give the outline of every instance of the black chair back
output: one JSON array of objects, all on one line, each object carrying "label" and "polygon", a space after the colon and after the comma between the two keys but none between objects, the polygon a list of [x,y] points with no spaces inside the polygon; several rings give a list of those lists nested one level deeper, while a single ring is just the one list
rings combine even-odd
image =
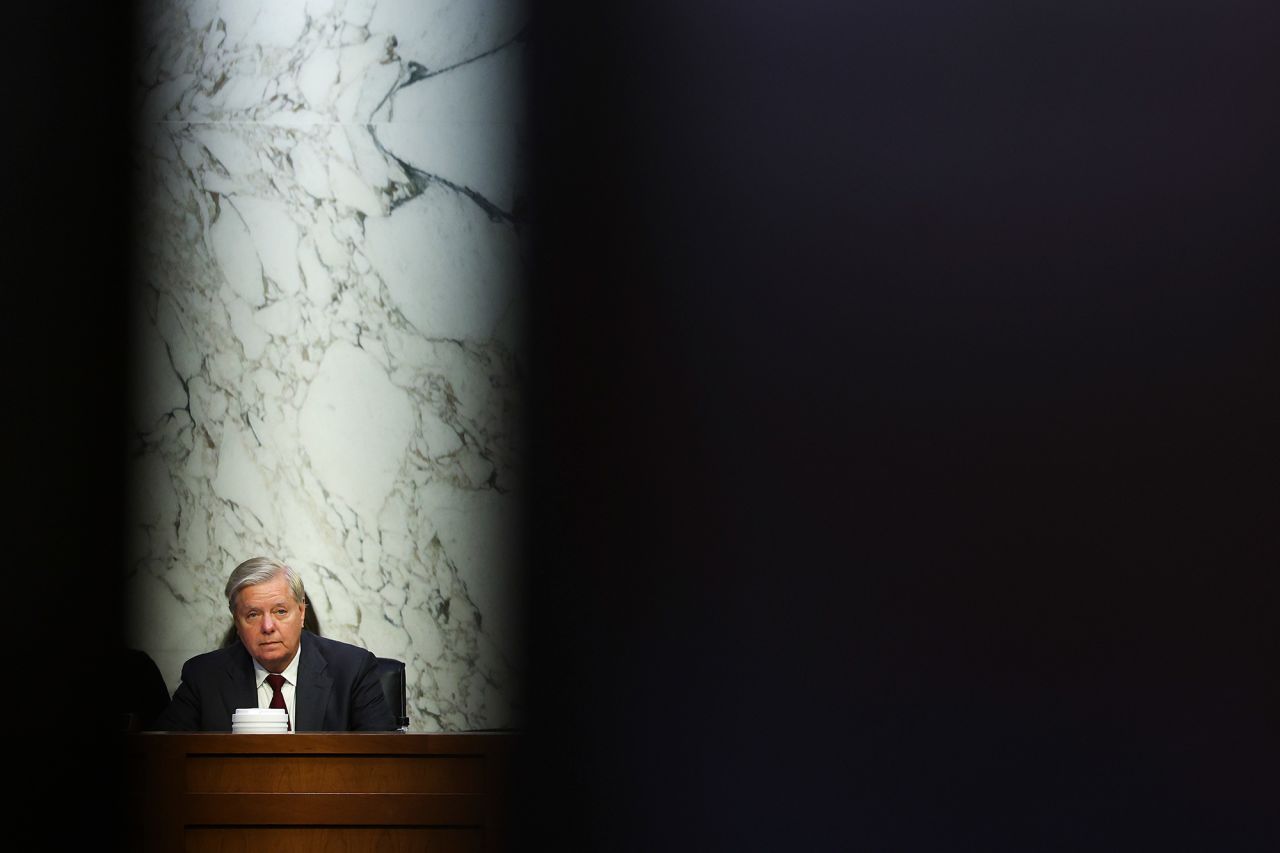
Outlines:
[{"label": "black chair back", "polygon": [[378,657],[377,661],[379,677],[384,694],[400,728],[407,728],[409,721],[407,713],[406,669],[404,663],[398,660]]}]

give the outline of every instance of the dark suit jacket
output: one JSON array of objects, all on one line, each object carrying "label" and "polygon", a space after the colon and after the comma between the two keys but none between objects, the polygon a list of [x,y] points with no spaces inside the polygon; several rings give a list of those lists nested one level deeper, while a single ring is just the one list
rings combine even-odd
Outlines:
[{"label": "dark suit jacket", "polygon": [[[376,658],[368,651],[352,645],[320,637],[304,630],[301,634],[301,654],[295,696],[295,719],[291,720],[294,731],[396,730],[396,724],[384,695],[376,669]],[[182,680],[168,707],[149,728],[158,731],[231,731],[231,718],[236,709],[258,707],[252,658],[239,642],[231,646],[191,658],[183,665]]]}]

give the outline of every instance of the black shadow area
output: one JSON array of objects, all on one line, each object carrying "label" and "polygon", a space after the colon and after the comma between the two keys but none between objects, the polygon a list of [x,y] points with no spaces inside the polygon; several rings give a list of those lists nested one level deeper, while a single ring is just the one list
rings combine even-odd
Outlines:
[{"label": "black shadow area", "polygon": [[5,236],[3,357],[7,606],[5,610],[10,689],[5,694],[11,832],[60,848],[114,849],[122,768],[117,751],[120,716],[113,712],[118,655],[123,524],[125,296],[130,222],[127,77],[131,43],[127,4],[22,5],[7,11],[0,60],[5,87],[3,232]]},{"label": "black shadow area", "polygon": [[536,17],[534,354],[531,768],[525,791],[524,837],[565,849],[841,849],[896,850],[1269,849],[1275,828],[1277,467],[1276,220],[1276,12],[1258,3],[939,3],[542,4]]}]

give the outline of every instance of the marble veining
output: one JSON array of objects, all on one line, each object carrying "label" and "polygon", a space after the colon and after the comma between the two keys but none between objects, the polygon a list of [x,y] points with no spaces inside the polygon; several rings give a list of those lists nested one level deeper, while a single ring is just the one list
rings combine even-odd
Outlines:
[{"label": "marble veining", "polygon": [[527,252],[522,197],[522,84],[527,13],[521,3],[502,0],[293,0],[289,2],[157,0],[146,4],[135,80],[142,127],[134,159],[143,211],[133,315],[134,373],[129,640],[155,657],[172,691],[185,658],[215,646],[229,623],[220,587],[237,561],[256,554],[277,555],[301,569],[324,633],[408,663],[412,729],[423,731],[502,727],[521,723],[520,501],[523,323],[520,284]]}]

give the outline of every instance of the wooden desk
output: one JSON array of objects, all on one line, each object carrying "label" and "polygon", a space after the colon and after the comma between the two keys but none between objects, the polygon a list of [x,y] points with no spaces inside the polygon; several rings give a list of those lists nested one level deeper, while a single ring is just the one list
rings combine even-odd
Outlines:
[{"label": "wooden desk", "polygon": [[128,829],[132,848],[150,851],[333,851],[492,851],[509,849],[506,826],[516,735],[505,734],[310,733],[263,735],[212,733],[147,733],[130,736],[128,747],[130,772]]}]

